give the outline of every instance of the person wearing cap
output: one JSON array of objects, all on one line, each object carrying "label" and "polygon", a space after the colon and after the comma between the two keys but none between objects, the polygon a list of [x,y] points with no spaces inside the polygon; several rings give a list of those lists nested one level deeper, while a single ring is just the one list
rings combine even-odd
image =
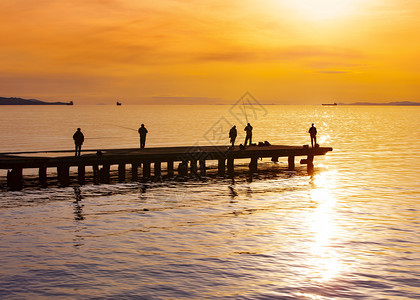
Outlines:
[{"label": "person wearing cap", "polygon": [[317,130],[315,126],[314,127],[314,123],[312,123],[312,125],[309,130],[308,132],[309,132],[311,139],[311,145],[313,149],[315,144],[315,146],[317,145],[316,140]]},{"label": "person wearing cap", "polygon": [[81,147],[84,141],[84,136],[82,132],[81,133],[81,128],[77,128],[77,131],[74,133],[73,138],[73,139],[75,143],[75,156],[80,156],[81,154]]}]

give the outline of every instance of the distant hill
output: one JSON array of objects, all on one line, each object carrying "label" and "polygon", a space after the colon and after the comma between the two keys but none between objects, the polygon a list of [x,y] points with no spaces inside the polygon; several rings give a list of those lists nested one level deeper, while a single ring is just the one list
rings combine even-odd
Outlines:
[{"label": "distant hill", "polygon": [[397,102],[379,103],[361,102],[357,102],[348,104],[342,103],[338,103],[341,105],[363,105],[382,106],[420,106],[420,102],[400,101],[402,102]]},{"label": "distant hill", "polygon": [[67,102],[47,102],[35,99],[25,99],[12,97],[10,98],[0,97],[0,105],[73,105],[73,101]]}]

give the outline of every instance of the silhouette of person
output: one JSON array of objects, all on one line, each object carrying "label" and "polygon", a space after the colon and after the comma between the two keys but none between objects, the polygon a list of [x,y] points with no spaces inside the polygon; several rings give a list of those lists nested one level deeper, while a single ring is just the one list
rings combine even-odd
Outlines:
[{"label": "silhouette of person", "polygon": [[146,135],[148,132],[149,131],[145,128],[144,124],[141,124],[141,126],[138,130],[138,132],[140,135],[140,147],[141,149],[145,148],[146,136]]},{"label": "silhouette of person", "polygon": [[245,126],[244,131],[246,131],[246,136],[244,144],[245,147],[247,145],[247,141],[249,140],[249,144],[251,147],[252,139],[252,132],[253,128],[250,124],[249,122],[246,127]]},{"label": "silhouette of person", "polygon": [[317,130],[315,126],[314,127],[314,123],[312,123],[312,125],[309,130],[308,133],[310,134],[311,140],[311,145],[313,149],[314,145],[316,146],[316,140]]},{"label": "silhouette of person", "polygon": [[73,137],[75,144],[75,156],[80,156],[81,154],[81,147],[84,141],[84,136],[82,132],[81,133],[81,128],[77,128],[77,130],[74,134]]},{"label": "silhouette of person", "polygon": [[232,145],[231,147],[234,148],[234,144],[237,136],[237,130],[235,125],[230,129],[229,134],[230,141]]}]

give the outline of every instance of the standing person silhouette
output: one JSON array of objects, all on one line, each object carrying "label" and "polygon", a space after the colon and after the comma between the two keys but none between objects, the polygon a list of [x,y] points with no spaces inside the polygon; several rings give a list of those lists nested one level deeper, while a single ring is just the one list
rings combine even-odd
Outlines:
[{"label": "standing person silhouette", "polygon": [[248,139],[249,140],[249,144],[251,147],[252,139],[252,132],[253,128],[250,124],[249,122],[246,127],[245,126],[244,131],[246,131],[246,136],[244,144],[245,148],[247,144]]},{"label": "standing person silhouette", "polygon": [[317,130],[315,126],[314,127],[314,123],[312,123],[312,125],[309,130],[308,133],[310,134],[311,140],[311,144],[312,148],[317,145],[316,140]]},{"label": "standing person silhouette", "polygon": [[230,141],[232,145],[231,147],[234,148],[234,144],[237,136],[237,132],[236,125],[235,125],[230,129],[229,134]]},{"label": "standing person silhouette", "polygon": [[74,133],[73,138],[73,139],[75,143],[75,156],[80,156],[81,154],[81,147],[84,141],[84,136],[82,132],[81,133],[81,128],[77,128],[77,131]]},{"label": "standing person silhouette", "polygon": [[145,128],[144,124],[141,124],[141,126],[138,130],[138,132],[140,136],[140,147],[141,149],[145,148],[146,136],[146,135],[148,132],[149,131]]}]

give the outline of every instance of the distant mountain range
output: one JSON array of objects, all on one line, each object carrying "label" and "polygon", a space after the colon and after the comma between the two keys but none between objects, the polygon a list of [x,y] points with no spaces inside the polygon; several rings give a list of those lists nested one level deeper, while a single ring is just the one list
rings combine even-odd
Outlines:
[{"label": "distant mountain range", "polygon": [[25,99],[12,97],[10,98],[0,97],[0,105],[73,105],[73,101],[67,102],[47,102],[35,99]]},{"label": "distant mountain range", "polygon": [[340,105],[363,105],[382,106],[420,106],[420,102],[400,101],[402,102],[397,102],[379,103],[361,102],[357,102],[348,104],[344,103],[337,103]]}]

